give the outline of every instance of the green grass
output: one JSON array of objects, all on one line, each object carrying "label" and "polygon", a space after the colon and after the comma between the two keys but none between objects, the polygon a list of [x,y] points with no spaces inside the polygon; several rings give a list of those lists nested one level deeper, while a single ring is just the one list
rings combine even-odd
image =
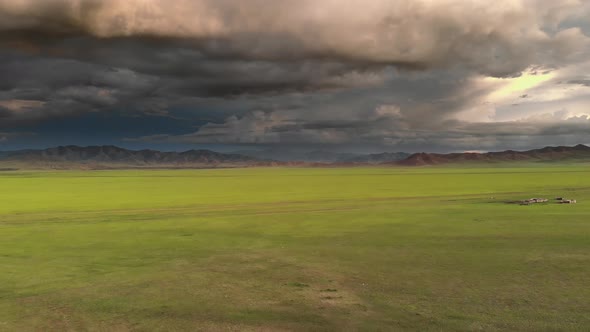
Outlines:
[{"label": "green grass", "polygon": [[[0,331],[92,331],[363,330],[367,331],[416,330],[585,331],[590,324],[590,169],[584,165],[552,166],[539,167],[276,169],[239,169],[176,171],[0,172]],[[523,198],[561,196],[578,199],[579,205],[544,204],[524,207],[503,202]]]}]

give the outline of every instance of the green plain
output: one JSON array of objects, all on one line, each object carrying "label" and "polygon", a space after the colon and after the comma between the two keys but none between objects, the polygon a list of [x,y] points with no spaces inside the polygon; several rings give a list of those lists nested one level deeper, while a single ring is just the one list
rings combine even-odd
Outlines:
[{"label": "green plain", "polygon": [[[547,165],[543,166],[407,168],[269,168],[198,170],[134,170],[118,171],[0,172],[0,331],[478,331],[588,331],[590,327],[590,169],[587,165]],[[553,203],[525,206],[505,202],[533,197],[554,198],[560,196],[579,200],[577,205],[564,205]]]}]

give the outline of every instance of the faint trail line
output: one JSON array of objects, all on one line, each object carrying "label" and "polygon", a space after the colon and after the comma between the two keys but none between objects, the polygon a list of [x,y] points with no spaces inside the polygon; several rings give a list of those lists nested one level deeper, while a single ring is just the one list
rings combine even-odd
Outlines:
[{"label": "faint trail line", "polygon": [[[283,206],[309,204],[331,204],[355,202],[355,203],[364,202],[381,202],[417,200],[434,200],[439,199],[444,200],[451,197],[455,200],[458,198],[470,198],[487,197],[491,193],[485,193],[481,194],[449,195],[417,196],[387,197],[337,199],[303,200],[268,202],[261,203],[257,202],[253,203],[225,204],[198,204],[187,206],[168,207],[143,209],[141,208],[117,209],[69,211],[57,210],[52,210],[44,212],[36,212],[30,213],[22,212],[0,215],[0,218],[4,216],[34,216],[36,215],[47,216],[47,214],[72,215],[85,215],[111,213],[150,212],[194,211],[200,208],[207,210],[223,211],[234,210],[241,208],[250,208],[275,206]],[[507,193],[499,193],[503,195],[516,194],[520,194],[524,192],[505,192]],[[497,192],[493,194],[499,195]]]},{"label": "faint trail line", "polygon": [[[131,217],[127,220],[87,220],[83,223],[94,223],[115,222],[119,223],[128,222],[134,222],[154,220],[162,220],[162,218],[172,219],[185,217],[193,215],[195,218],[210,217],[222,217],[224,212],[232,213],[236,216],[251,216],[276,215],[298,213],[315,213],[341,211],[347,211],[362,210],[364,206],[351,206],[347,207],[312,209],[299,209],[268,211],[255,211],[233,210],[192,211],[186,210],[188,212],[195,212],[191,213],[173,215],[161,214],[146,215],[122,213],[118,215]],[[70,219],[59,218],[60,221],[50,220],[58,218],[42,219],[28,219],[22,222],[14,221],[2,221],[0,218],[0,225],[14,225],[49,224],[62,224],[77,221],[86,217],[75,215]],[[93,217],[97,218],[103,215],[108,215],[108,212],[98,213],[92,213]],[[162,212],[171,212],[165,210]]]},{"label": "faint trail line", "polygon": [[[19,212],[11,214],[0,214],[0,225],[23,225],[37,223],[51,224],[72,222],[82,219],[92,219],[86,221],[87,223],[108,222],[135,222],[166,218],[171,219],[192,216],[196,218],[238,215],[242,216],[273,215],[299,213],[317,213],[335,211],[353,211],[363,209],[372,206],[376,207],[386,203],[390,206],[396,206],[405,207],[408,202],[415,201],[420,204],[426,200],[433,202],[442,201],[452,204],[472,200],[487,199],[491,194],[497,197],[512,195],[523,195],[529,192],[504,192],[500,193],[486,193],[454,195],[413,196],[397,197],[387,197],[313,200],[287,201],[256,203],[222,204],[181,206],[143,209],[139,208],[77,211],[62,211],[58,210],[52,211],[27,213]],[[111,217],[124,217],[129,220],[95,220],[106,216]],[[586,190],[589,188],[577,188],[576,189]],[[307,208],[306,205],[314,205]]]}]

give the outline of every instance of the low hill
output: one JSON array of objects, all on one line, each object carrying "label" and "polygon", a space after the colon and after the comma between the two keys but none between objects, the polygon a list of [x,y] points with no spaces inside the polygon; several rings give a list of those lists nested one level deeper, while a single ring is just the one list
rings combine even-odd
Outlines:
[{"label": "low hill", "polygon": [[356,157],[349,158],[342,160],[342,162],[349,163],[374,164],[378,164],[392,162],[400,161],[406,159],[411,155],[409,153],[399,152],[389,153],[385,153],[373,154],[354,156]]},{"label": "low hill", "polygon": [[248,156],[263,160],[273,160],[282,162],[317,163],[327,163],[342,162],[348,159],[359,156],[361,155],[350,153],[344,153],[326,150],[310,150],[299,148],[282,148],[274,147],[272,148],[257,150],[241,150],[234,152],[237,154]]},{"label": "low hill", "polygon": [[477,153],[452,153],[448,154],[426,153],[416,153],[401,161],[395,162],[396,165],[411,166],[415,166],[438,165],[454,163],[489,163],[512,162],[516,161],[525,162],[575,161],[590,161],[590,147],[581,144],[573,147],[567,147],[563,146],[555,147],[548,147],[525,151],[516,151],[510,150],[499,152]]}]

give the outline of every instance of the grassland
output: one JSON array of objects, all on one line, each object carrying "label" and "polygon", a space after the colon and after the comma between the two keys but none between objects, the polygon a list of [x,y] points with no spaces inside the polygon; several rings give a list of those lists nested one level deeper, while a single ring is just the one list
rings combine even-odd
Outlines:
[{"label": "grassland", "polygon": [[[586,166],[553,166],[486,168],[235,169],[178,171],[0,172],[0,331],[123,331],[364,330],[368,331],[427,330],[583,331],[590,329],[590,168]],[[547,197],[564,196],[578,199],[578,205],[543,204],[526,207],[503,202],[536,196]]]}]

